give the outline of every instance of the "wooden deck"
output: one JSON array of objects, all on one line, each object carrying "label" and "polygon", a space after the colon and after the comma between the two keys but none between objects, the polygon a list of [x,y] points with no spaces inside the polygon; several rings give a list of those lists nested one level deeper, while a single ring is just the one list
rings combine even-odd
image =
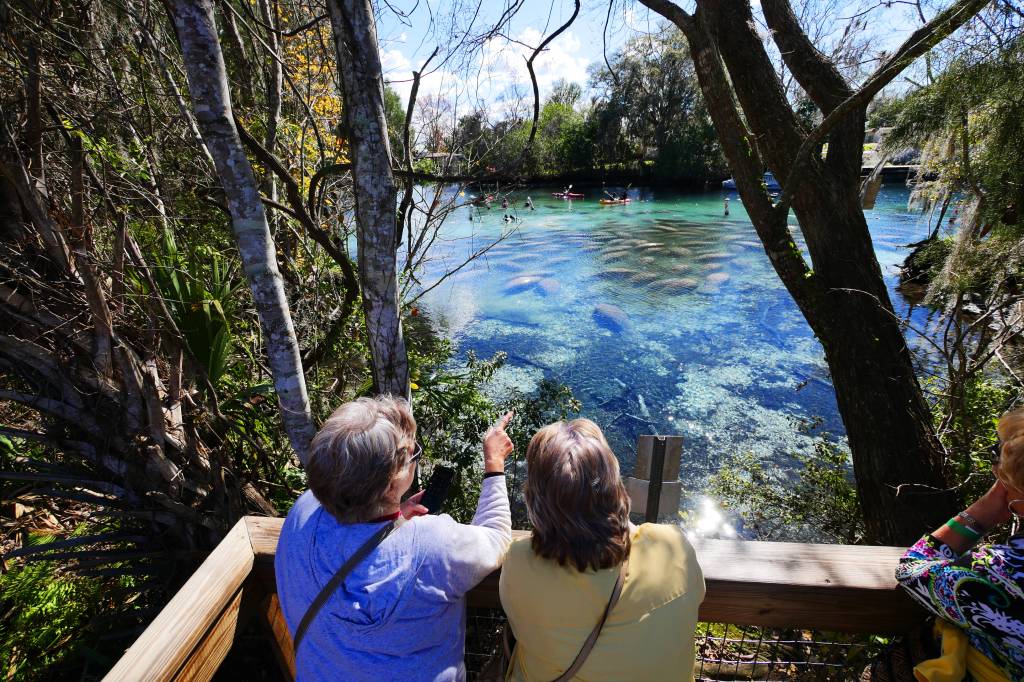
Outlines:
[{"label": "wooden deck", "polygon": [[[701,621],[842,632],[886,634],[906,631],[922,621],[924,614],[894,582],[894,568],[904,548],[703,540],[695,545],[708,590],[700,611]],[[279,663],[294,676],[294,663],[290,637],[277,603],[273,562],[283,518],[246,517],[240,520],[104,679],[111,680],[210,680],[230,649],[239,626],[254,617],[263,620]],[[498,608],[498,571],[469,594],[470,605]]]}]

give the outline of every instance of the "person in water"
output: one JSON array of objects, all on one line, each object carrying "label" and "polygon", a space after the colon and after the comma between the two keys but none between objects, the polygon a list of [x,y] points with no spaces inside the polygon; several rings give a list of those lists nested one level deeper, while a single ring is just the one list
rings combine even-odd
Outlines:
[{"label": "person in water", "polygon": [[729,197],[725,197],[724,200],[724,213],[725,217],[730,215],[729,206]]},{"label": "person in water", "polygon": [[626,201],[628,198],[628,191],[623,191],[620,197],[621,201]]},{"label": "person in water", "polygon": [[507,209],[509,207],[509,203],[507,197],[504,197],[502,201],[502,207],[503,209]]},{"label": "person in water", "polygon": [[527,196],[525,203],[525,207],[532,211],[535,208],[533,203],[531,197]]}]

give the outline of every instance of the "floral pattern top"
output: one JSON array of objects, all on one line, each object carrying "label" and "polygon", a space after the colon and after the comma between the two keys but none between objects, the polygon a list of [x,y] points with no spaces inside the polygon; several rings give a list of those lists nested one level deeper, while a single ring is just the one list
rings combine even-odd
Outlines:
[{"label": "floral pattern top", "polygon": [[1006,544],[978,546],[974,551],[958,555],[948,546],[931,535],[925,535],[903,555],[895,577],[915,600],[931,612],[952,622],[965,630],[972,645],[1000,667],[1011,680],[1024,680],[1024,536],[1015,536]]}]

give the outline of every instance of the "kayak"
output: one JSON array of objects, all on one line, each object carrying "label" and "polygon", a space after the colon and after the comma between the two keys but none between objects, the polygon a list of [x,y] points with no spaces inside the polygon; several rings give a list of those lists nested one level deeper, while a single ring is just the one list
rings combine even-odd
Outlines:
[{"label": "kayak", "polygon": [[570,199],[577,198],[583,198],[585,194],[581,193],[564,192],[562,193],[552,193],[552,196],[556,198]]},{"label": "kayak", "polygon": [[630,199],[602,199],[598,202],[603,205],[611,205],[626,204],[630,203]]}]

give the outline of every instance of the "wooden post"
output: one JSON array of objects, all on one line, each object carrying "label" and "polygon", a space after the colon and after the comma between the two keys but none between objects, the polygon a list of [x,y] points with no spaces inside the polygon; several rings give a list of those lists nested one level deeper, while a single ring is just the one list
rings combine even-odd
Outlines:
[{"label": "wooden post", "polygon": [[658,519],[658,514],[662,488],[663,472],[665,461],[666,436],[654,436],[651,459],[647,501],[645,513],[645,522],[656,523]]},{"label": "wooden post", "polygon": [[643,513],[645,522],[656,522],[659,516],[674,514],[678,509],[681,492],[681,485],[679,481],[680,461],[682,450],[682,436],[641,435],[638,439],[637,450],[637,457],[632,477],[624,477],[623,481],[631,498],[631,510],[637,513]]}]

